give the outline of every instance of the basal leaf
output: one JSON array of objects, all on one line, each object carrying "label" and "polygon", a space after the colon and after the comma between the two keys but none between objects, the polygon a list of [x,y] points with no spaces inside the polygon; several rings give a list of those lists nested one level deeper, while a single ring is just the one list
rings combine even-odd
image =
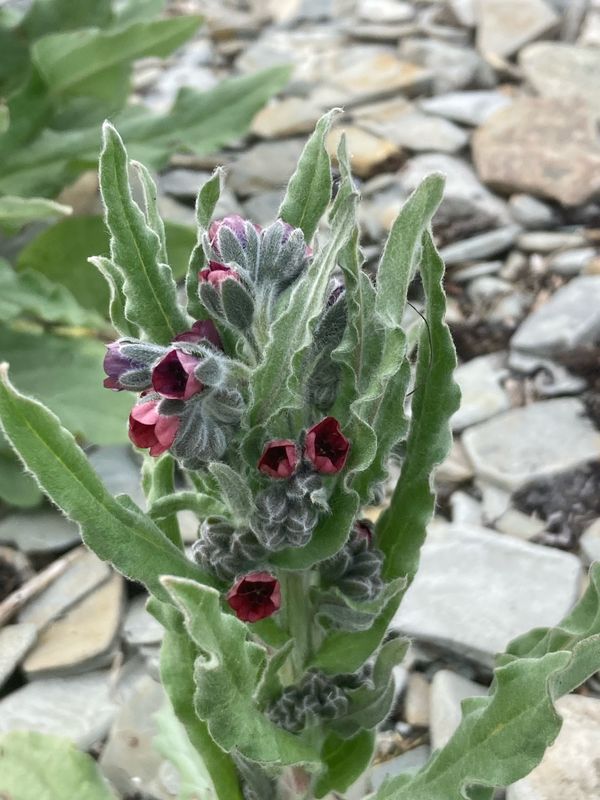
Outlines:
[{"label": "basal leaf", "polygon": [[[429,326],[422,330],[415,381],[416,385],[412,403],[412,416],[401,474],[389,507],[379,519],[376,529],[377,544],[384,552],[386,557],[384,573],[388,579],[406,574],[411,581],[416,571],[420,549],[425,536],[425,528],[433,511],[434,499],[430,483],[431,470],[443,460],[451,444],[449,420],[459,404],[459,390],[452,377],[456,359],[452,338],[444,321],[445,299],[442,286],[443,264],[434,246],[429,233],[423,239],[421,274],[426,297],[425,316]],[[395,319],[394,311],[385,303],[384,312],[391,321]]]},{"label": "basal leaf", "polygon": [[150,340],[167,345],[179,333],[188,328],[188,320],[178,303],[176,287],[171,270],[167,265],[160,262],[161,244],[158,235],[147,223],[143,214],[132,198],[127,169],[128,159],[122,140],[114,128],[107,122],[104,127],[104,145],[100,157],[100,186],[105,206],[105,220],[111,235],[111,257],[124,273],[125,313],[127,318],[141,329]]},{"label": "basal leaf", "polygon": [[33,479],[23,471],[22,466],[12,452],[0,451],[0,500],[7,504],[21,508],[30,508],[39,504],[42,499],[42,494]]},{"label": "basal leaf", "polygon": [[6,195],[0,198],[0,227],[10,232],[15,232],[29,222],[63,216],[71,214],[72,209],[68,206],[42,198],[27,198]]},{"label": "basal leaf", "polygon": [[319,221],[329,204],[331,197],[331,168],[330,159],[325,146],[325,140],[333,119],[341,110],[334,109],[323,116],[318,122],[314,132],[305,146],[296,169],[289,182],[283,202],[279,210],[279,217],[291,225],[302,229],[307,242],[311,241],[316,231]]},{"label": "basal leaf", "polygon": [[[115,30],[83,29],[46,35],[36,41],[32,48],[32,58],[47,84],[51,96],[66,93],[105,97],[111,82],[105,80],[108,73],[114,74],[115,67],[128,81],[128,66],[135,59],[150,56],[164,57],[191,37],[200,23],[200,17],[180,16],[175,18],[138,22]],[[127,70],[122,74],[122,66]]]},{"label": "basal leaf", "polygon": [[112,563],[124,575],[143,584],[158,597],[168,601],[169,597],[160,582],[160,576],[166,573],[212,582],[209,578],[177,549],[154,523],[140,511],[122,505],[108,492],[92,468],[83,451],[79,448],[71,434],[62,427],[57,417],[39,403],[17,392],[8,380],[6,364],[1,371],[0,394],[0,422],[7,438],[27,468],[36,478],[44,492],[61,508],[68,517],[79,524],[84,542],[101,558]]},{"label": "basal leaf", "polygon": [[217,744],[227,752],[236,751],[250,760],[266,764],[280,765],[318,762],[318,756],[302,737],[291,734],[273,724],[258,707],[253,697],[266,664],[266,650],[248,639],[246,626],[236,618],[221,611],[219,592],[188,580],[166,577],[162,583],[184,615],[186,630],[200,652],[195,667],[196,691],[194,701],[197,715],[207,722],[209,732]]},{"label": "basal leaf", "polygon": [[94,759],[86,753],[80,752],[70,740],[31,731],[15,731],[0,735],[0,796],[17,800],[62,800],[67,797],[82,800],[117,800],[117,795],[113,792]]}]

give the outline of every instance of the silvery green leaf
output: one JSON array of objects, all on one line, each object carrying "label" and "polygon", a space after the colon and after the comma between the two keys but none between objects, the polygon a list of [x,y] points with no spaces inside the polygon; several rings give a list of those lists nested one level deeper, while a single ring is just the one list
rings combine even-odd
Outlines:
[{"label": "silvery green leaf", "polygon": [[219,166],[198,191],[195,208],[197,224],[197,242],[191,254],[185,281],[188,313],[196,319],[202,319],[205,315],[205,310],[198,296],[198,273],[205,266],[206,260],[202,242],[203,238],[209,227],[217,204],[220,197],[223,179],[223,170]]},{"label": "silvery green leaf", "polygon": [[254,504],[252,495],[245,479],[239,474],[225,463],[215,462],[209,465],[210,472],[218,482],[223,498],[227,504],[234,518],[240,522],[246,522],[252,515],[254,508]]}]

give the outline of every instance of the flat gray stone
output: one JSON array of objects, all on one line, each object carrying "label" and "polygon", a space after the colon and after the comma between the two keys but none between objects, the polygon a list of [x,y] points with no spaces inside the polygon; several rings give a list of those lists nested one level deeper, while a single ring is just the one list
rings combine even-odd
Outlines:
[{"label": "flat gray stone", "polygon": [[521,225],[525,228],[531,229],[551,227],[557,224],[557,215],[554,209],[546,203],[531,195],[520,193],[512,195],[509,201],[509,208],[515,222]]},{"label": "flat gray stone", "polygon": [[595,561],[600,561],[600,519],[598,519],[586,528],[579,541],[580,550],[583,558],[586,563],[590,564]]},{"label": "flat gray stone", "polygon": [[502,381],[508,374],[505,364],[505,356],[502,352],[477,357],[466,363],[459,366],[455,372],[455,378],[461,390],[461,402],[460,407],[451,419],[452,430],[458,431],[485,420],[510,408],[510,400],[502,385]]},{"label": "flat gray stone", "polygon": [[522,97],[507,107],[496,112],[474,133],[472,141],[472,155],[480,178],[486,183],[505,193],[521,192],[548,197],[568,206],[578,206],[595,197],[600,190],[600,149],[596,129],[596,116],[583,101],[571,98]]},{"label": "flat gray stone", "polygon": [[423,549],[418,573],[392,622],[391,628],[423,642],[439,646],[491,668],[496,653],[504,650],[512,639],[532,628],[556,625],[570,610],[578,598],[581,570],[579,559],[570,554],[504,536],[478,526],[437,526],[430,531]]},{"label": "flat gray stone", "polygon": [[392,778],[402,774],[411,774],[416,772],[426,764],[431,754],[429,746],[425,745],[421,745],[406,752],[401,755],[380,763],[373,767],[370,772],[370,788],[374,791],[378,790],[382,785],[386,778]]},{"label": "flat gray stone", "polygon": [[585,410],[581,401],[575,398],[558,398],[510,410],[470,428],[463,434],[462,443],[477,475],[510,491],[514,491],[529,481],[554,475],[577,467],[600,458],[600,434],[585,415]]},{"label": "flat gray stone", "polygon": [[525,252],[540,253],[544,254],[553,252],[557,250],[580,247],[586,244],[588,240],[581,232],[559,231],[537,231],[531,230],[523,233],[518,237],[517,246]]},{"label": "flat gray stone", "polygon": [[431,38],[406,37],[400,41],[399,52],[402,57],[429,70],[433,75],[434,94],[442,94],[446,92],[468,88],[492,88],[496,82],[493,71],[489,66],[473,49]]},{"label": "flat gray stone", "polygon": [[418,105],[429,114],[434,114],[456,122],[475,127],[481,124],[496,111],[512,103],[510,96],[498,90],[480,90],[478,91],[455,91],[420,100]]},{"label": "flat gray stone", "polygon": [[432,151],[448,153],[454,153],[465,147],[468,141],[468,136],[462,129],[447,120],[415,111],[404,115],[398,120],[398,125],[387,133],[388,137],[398,145],[413,151]]},{"label": "flat gray stone", "polygon": [[66,550],[80,541],[80,536],[78,526],[68,520],[57,511],[49,509],[16,513],[5,516],[0,522],[0,544],[6,544],[13,545],[26,554],[38,554],[58,552]]},{"label": "flat gray stone", "polygon": [[600,772],[598,768],[598,752],[600,752],[600,699],[571,694],[559,699],[556,704],[557,710],[563,720],[562,728],[555,742],[546,752],[541,763],[526,777],[509,787],[507,791],[507,800],[592,800],[600,796]]},{"label": "flat gray stone", "polygon": [[91,671],[108,665],[113,658],[120,625],[123,605],[123,577],[114,573],[111,578],[80,601],[61,617],[49,625],[41,634],[38,641],[23,663],[23,670],[30,680],[46,677],[59,677]]},{"label": "flat gray stone", "polygon": [[0,732],[19,730],[31,730],[39,733],[60,736],[69,739],[82,749],[87,749],[105,736],[114,717],[117,707],[111,696],[110,671],[99,671],[66,678],[49,678],[30,683],[13,692],[0,701]]},{"label": "flat gray stone", "polygon": [[88,454],[88,459],[110,492],[115,495],[120,494],[128,494],[140,507],[145,508],[145,498],[141,488],[141,462],[137,462],[130,445],[112,445],[98,447]]},{"label": "flat gray stone", "polygon": [[588,266],[594,259],[598,258],[598,251],[593,247],[581,247],[553,254],[548,260],[547,264],[550,271],[568,277],[576,276],[585,271]]},{"label": "flat gray stone", "polygon": [[322,112],[306,98],[288,97],[281,100],[272,102],[259,111],[253,119],[251,130],[255,135],[266,139],[281,138],[289,136],[311,133]]},{"label": "flat gray stone", "polygon": [[486,277],[491,275],[495,275],[502,269],[504,262],[501,260],[489,261],[481,262],[465,267],[453,271],[452,276],[452,281],[460,284],[467,283],[481,277]]},{"label": "flat gray stone", "polygon": [[159,186],[162,191],[175,197],[188,199],[190,200],[196,197],[200,188],[210,177],[210,173],[181,167],[170,170],[159,176]]},{"label": "flat gray stone", "polygon": [[582,47],[560,42],[539,42],[528,47],[520,53],[519,62],[525,76],[539,94],[546,97],[565,98],[577,98],[588,103],[595,113],[600,113],[600,92],[598,88],[600,80],[600,50],[594,47]]},{"label": "flat gray stone", "polygon": [[436,750],[444,746],[455,732],[462,718],[461,702],[466,698],[486,695],[488,691],[485,687],[449,670],[442,669],[435,673],[431,684],[430,697],[430,735],[432,748]]},{"label": "flat gray stone", "polygon": [[418,672],[414,672],[409,675],[404,704],[404,720],[411,725],[418,727],[428,727],[430,715],[430,688],[429,683],[424,675]]},{"label": "flat gray stone", "polygon": [[448,0],[448,4],[459,23],[466,27],[474,27],[476,23],[476,0]]},{"label": "flat gray stone", "polygon": [[450,498],[451,516],[453,524],[470,524],[481,525],[483,522],[483,511],[481,503],[465,491],[458,490],[453,492]]},{"label": "flat gray stone", "polygon": [[519,225],[509,225],[502,228],[479,234],[468,239],[450,244],[443,248],[440,253],[447,266],[451,266],[474,260],[488,258],[499,254],[510,248],[516,239],[521,229]]},{"label": "flat gray stone", "polygon": [[80,553],[63,574],[58,577],[52,584],[29,602],[21,611],[19,615],[19,621],[34,623],[40,631],[99,586],[109,580],[112,574],[112,570],[108,564],[102,561],[92,552],[83,547]]},{"label": "flat gray stone", "polygon": [[511,339],[511,347],[526,353],[551,357],[570,352],[579,346],[593,343],[600,333],[600,276],[590,275],[575,278],[555,292],[545,304],[528,316]]},{"label": "flat gray stone", "polygon": [[478,22],[476,43],[479,51],[486,56],[495,55],[504,58],[510,57],[526,44],[557,30],[561,19],[544,0],[485,0],[477,5]]},{"label": "flat gray stone", "polygon": [[121,795],[130,795],[142,792],[160,800],[174,800],[178,793],[172,794],[163,779],[168,762],[159,752],[153,742],[158,733],[158,729],[154,716],[168,701],[161,685],[148,676],[143,676],[135,684],[129,697],[120,707],[112,725],[108,739],[100,758],[100,765],[104,773]]},{"label": "flat gray stone", "polygon": [[33,645],[37,636],[37,630],[36,626],[30,623],[23,623],[19,624],[8,625],[0,629],[0,688],[19,664],[21,660]]},{"label": "flat gray stone", "polygon": [[129,645],[135,646],[159,644],[163,640],[164,629],[160,623],[146,610],[147,595],[141,595],[133,599],[129,605],[125,618],[123,626],[123,636]]},{"label": "flat gray stone", "polygon": [[442,172],[446,179],[443,201],[435,215],[434,230],[443,232],[448,240],[463,239],[477,232],[506,225],[511,221],[506,204],[483,186],[474,171],[465,161],[446,154],[429,153],[413,157],[406,164],[399,173],[401,184],[407,194],[415,190],[424,178],[433,172]]},{"label": "flat gray stone", "polygon": [[232,165],[229,178],[229,184],[239,195],[244,196],[255,194],[268,189],[279,188],[286,185],[290,175],[294,172],[298,159],[305,143],[305,139],[291,139],[282,141],[264,142],[259,143],[242,154]]},{"label": "flat gray stone", "polygon": [[379,23],[393,23],[409,21],[415,16],[415,10],[410,3],[399,0],[359,0],[357,8],[357,14],[360,19],[366,21],[373,21]]}]

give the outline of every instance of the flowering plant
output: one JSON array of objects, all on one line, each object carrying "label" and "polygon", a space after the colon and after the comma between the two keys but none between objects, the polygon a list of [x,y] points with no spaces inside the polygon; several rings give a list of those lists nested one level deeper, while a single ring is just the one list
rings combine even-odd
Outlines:
[{"label": "flowering plant", "polygon": [[[450,448],[449,419],[458,406],[454,348],[444,320],[443,266],[431,238],[430,223],[443,194],[443,178],[430,175],[407,201],[394,224],[380,260],[375,284],[363,270],[356,216],[357,198],[343,138],[337,155],[341,177],[333,202],[330,161],[324,143],[333,112],[320,120],[291,179],[276,221],[264,228],[235,216],[212,221],[222,179],[219,170],[200,190],[197,203],[198,237],[186,279],[184,304],[166,261],[164,229],[156,208],[156,189],[145,167],[135,164],[144,192],[143,209],[131,197],[126,150],[115,129],[106,124],[99,173],[111,243],[111,258],[91,258],[111,285],[111,320],[121,337],[107,347],[105,387],[138,395],[128,422],[131,441],[146,453],[142,476],[147,513],[126,496],[111,497],[72,438],[51,412],[10,385],[5,367],[0,388],[0,417],[7,437],[49,497],[78,523],[87,546],[150,591],[149,609],[165,627],[160,676],[175,711],[205,765],[213,797],[225,800],[325,797],[330,792],[344,792],[368,766],[373,754],[376,727],[388,714],[394,695],[392,668],[403,658],[408,642],[385,632],[417,568],[419,552],[434,503],[429,474]],[[559,629],[535,631],[515,641],[500,659],[490,696],[468,701],[455,737],[419,773],[390,779],[377,793],[378,800],[481,800],[532,769],[561,727],[551,702],[600,668],[599,572],[593,569],[587,595]],[[410,338],[418,352],[414,371],[403,321],[408,285],[420,270],[426,323]],[[401,460],[400,476],[387,509],[372,526],[362,508],[381,500],[391,457]],[[189,553],[183,548],[176,513],[185,509],[196,513],[200,532]],[[318,224],[329,206],[329,233],[313,243]]]}]

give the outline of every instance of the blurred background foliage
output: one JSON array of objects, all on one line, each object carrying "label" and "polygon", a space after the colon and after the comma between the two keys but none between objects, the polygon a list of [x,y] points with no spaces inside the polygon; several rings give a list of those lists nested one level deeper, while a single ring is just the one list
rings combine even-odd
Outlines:
[{"label": "blurred background foliage", "polygon": [[[126,440],[125,420],[132,399],[102,391],[103,344],[113,336],[107,316],[108,292],[105,281],[86,260],[92,255],[108,255],[108,238],[101,217],[80,202],[77,187],[97,165],[102,120],[109,117],[121,132],[131,156],[160,171],[175,152],[188,152],[200,157],[244,136],[256,112],[287,83],[288,70],[280,67],[224,81],[208,91],[181,88],[171,108],[161,114],[130,102],[132,69],[137,58],[166,57],[194,36],[203,20],[197,15],[168,15],[165,0],[34,0],[25,13],[6,7],[0,9],[0,360],[9,362],[16,386],[46,403],[84,444],[115,444]],[[22,473],[8,447],[0,439],[0,501],[27,508],[42,501],[32,480]],[[177,277],[183,277],[195,238],[194,230],[182,224],[166,223],[169,260]]]}]

